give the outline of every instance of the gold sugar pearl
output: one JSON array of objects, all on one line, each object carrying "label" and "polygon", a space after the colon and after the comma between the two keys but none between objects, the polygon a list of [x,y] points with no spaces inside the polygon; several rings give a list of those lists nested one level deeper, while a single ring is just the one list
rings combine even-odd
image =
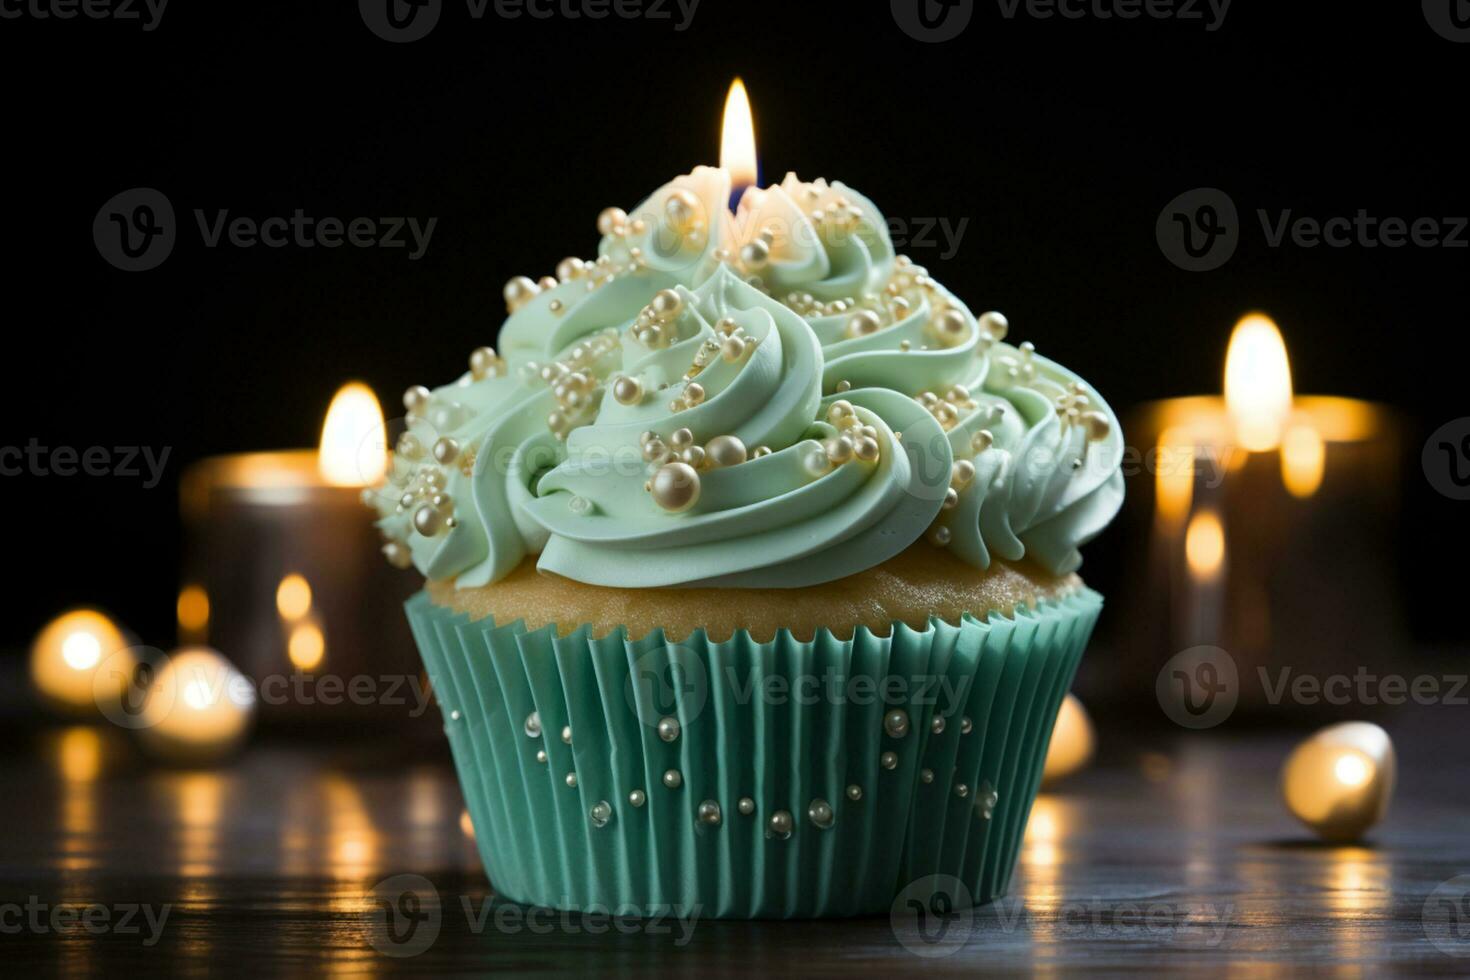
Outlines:
[{"label": "gold sugar pearl", "polygon": [[864,310],[852,315],[846,324],[846,333],[849,338],[855,338],[870,335],[879,331],[883,325],[877,314],[869,310]]},{"label": "gold sugar pearl", "polygon": [[503,289],[503,297],[506,303],[508,311],[513,313],[541,293],[541,287],[526,276],[518,276],[509,280]]},{"label": "gold sugar pearl", "polygon": [[1107,438],[1111,430],[1111,422],[1105,414],[1095,411],[1091,411],[1082,415],[1082,422],[1087,426],[1087,436],[1090,441],[1100,441]]},{"label": "gold sugar pearl", "polygon": [[656,504],[663,509],[672,513],[687,511],[697,503],[701,489],[699,475],[693,467],[681,461],[662,464],[650,482],[650,492]]},{"label": "gold sugar pearl", "polygon": [[469,363],[472,377],[478,380],[494,375],[499,376],[504,374],[504,364],[493,347],[477,347],[470,355]]},{"label": "gold sugar pearl", "polygon": [[681,428],[674,431],[669,438],[669,443],[675,450],[681,450],[688,447],[694,443],[694,438],[690,429],[686,428]]},{"label": "gold sugar pearl", "polygon": [[679,231],[690,227],[701,209],[699,200],[692,192],[681,188],[673,191],[664,203],[664,215],[669,225]]},{"label": "gold sugar pearl", "polygon": [[828,458],[834,465],[842,465],[853,458],[855,448],[853,442],[846,436],[839,436],[827,440],[822,444]]},{"label": "gold sugar pearl", "polygon": [[993,445],[994,441],[993,433],[990,430],[982,429],[975,432],[971,439],[971,449],[977,454],[983,453]]},{"label": "gold sugar pearl", "polygon": [[677,315],[683,308],[683,300],[675,290],[669,289],[659,290],[650,305],[655,315],[663,319],[670,318]]},{"label": "gold sugar pearl", "polygon": [[710,440],[705,447],[705,454],[707,459],[716,466],[720,467],[737,465],[746,462],[748,455],[745,445],[738,437],[731,435],[721,435]]},{"label": "gold sugar pearl", "polygon": [[935,322],[935,329],[940,338],[947,344],[952,346],[962,341],[966,334],[968,327],[966,319],[960,311],[954,309],[950,309],[941,314]]},{"label": "gold sugar pearl", "polygon": [[613,394],[616,401],[621,404],[629,406],[639,404],[644,396],[643,386],[639,380],[631,377],[624,376],[618,378],[613,385]]},{"label": "gold sugar pearl", "polygon": [[621,234],[623,231],[628,219],[626,212],[616,207],[609,207],[600,212],[597,221],[597,229],[603,236]]},{"label": "gold sugar pearl", "polygon": [[979,318],[978,325],[983,334],[995,341],[1004,340],[1008,332],[1008,320],[1004,315],[996,311],[988,311]]}]

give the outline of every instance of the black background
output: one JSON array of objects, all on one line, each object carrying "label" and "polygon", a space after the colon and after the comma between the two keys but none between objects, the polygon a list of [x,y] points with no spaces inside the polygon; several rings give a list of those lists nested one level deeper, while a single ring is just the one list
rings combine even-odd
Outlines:
[{"label": "black background", "polygon": [[[367,31],[354,4],[171,4],[154,32],[133,21],[0,19],[0,80],[5,102],[5,445],[172,447],[167,475],[155,490],[123,478],[0,477],[9,574],[0,645],[17,650],[44,620],[69,604],[101,604],[156,646],[169,643],[178,578],[177,480],[185,463],[212,453],[314,444],[329,397],[344,379],[364,378],[391,409],[405,385],[451,379],[472,347],[495,340],[508,276],[548,274],[563,255],[593,253],[598,209],[632,205],[674,175],[716,160],[720,109],[731,76],[744,75],[754,102],[764,176],[836,177],[862,191],[892,217],[970,219],[957,255],[941,262],[938,248],[907,249],[976,309],[1004,309],[1014,337],[1086,375],[1120,411],[1152,398],[1219,390],[1228,331],[1244,311],[1269,310],[1288,337],[1297,389],[1391,402],[1407,415],[1403,548],[1405,590],[1421,641],[1460,640],[1453,621],[1435,614],[1463,591],[1429,559],[1464,554],[1468,513],[1427,486],[1417,456],[1429,431],[1466,411],[1462,341],[1470,250],[1266,247],[1254,210],[1409,218],[1465,215],[1463,95],[1470,50],[1435,35],[1417,4],[1287,4],[1237,0],[1217,32],[1197,21],[1004,18],[991,0],[955,42],[923,45],[898,29],[886,2],[703,0],[685,33],[668,21],[471,20],[462,0],[448,0],[438,28],[418,43],[390,45]],[[203,247],[193,209],[262,219],[302,208],[311,217],[438,217],[426,257],[411,263],[403,250]],[[1153,231],[1161,208],[1180,192],[1204,185],[1227,190],[1245,221],[1240,251],[1218,272],[1186,274],[1163,258]],[[128,275],[102,261],[90,235],[94,214],[115,193],[141,185],[163,190],[179,214],[179,244],[160,269]],[[1090,548],[1087,575],[1105,591],[1127,587],[1116,527]]]}]

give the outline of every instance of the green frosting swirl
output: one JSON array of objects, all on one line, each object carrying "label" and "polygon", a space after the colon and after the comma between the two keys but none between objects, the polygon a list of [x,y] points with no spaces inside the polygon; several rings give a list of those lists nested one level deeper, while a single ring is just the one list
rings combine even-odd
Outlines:
[{"label": "green frosting swirl", "polygon": [[409,390],[409,423],[386,484],[367,496],[378,509],[390,559],[467,588],[493,582],[536,553],[542,569],[595,585],[795,587],[833,580],[885,561],[924,535],[983,570],[993,558],[1030,558],[1059,574],[1079,567],[1081,546],[1102,530],[1122,504],[1122,437],[1112,410],[1084,381],[1023,345],[1007,345],[1004,317],[977,317],[918,266],[895,253],[876,207],[841,183],[786,181],[746,193],[736,214],[728,212],[729,180],[722,170],[701,168],[666,185],[628,214],[611,209],[598,219],[603,235],[595,261],[565,260],[556,279],[511,281],[500,355],[482,348],[469,373],[435,392]]}]

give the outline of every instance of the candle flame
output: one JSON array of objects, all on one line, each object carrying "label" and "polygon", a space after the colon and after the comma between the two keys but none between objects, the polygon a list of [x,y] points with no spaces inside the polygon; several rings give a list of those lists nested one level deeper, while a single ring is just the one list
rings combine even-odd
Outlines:
[{"label": "candle flame", "polygon": [[292,629],[288,642],[288,656],[294,666],[303,671],[311,671],[323,661],[325,650],[325,639],[321,628],[313,622],[308,621],[297,625]]},{"label": "candle flame", "polygon": [[1185,547],[1186,558],[1190,571],[1196,580],[1207,581],[1215,579],[1223,565],[1225,556],[1225,540],[1223,527],[1219,518],[1213,511],[1202,510],[1191,519],[1186,532]]},{"label": "candle flame", "polygon": [[743,81],[738,76],[732,83],[725,103],[723,119],[720,158],[720,167],[730,173],[732,181],[732,189],[737,192],[755,184],[757,180],[757,160],[754,127],[751,107]]},{"label": "candle flame", "polygon": [[1228,411],[1235,425],[1237,439],[1242,448],[1254,452],[1271,450],[1280,445],[1283,429],[1292,408],[1293,396],[1290,368],[1285,344],[1277,325],[1269,318],[1259,313],[1245,316],[1235,327],[1228,347],[1225,376],[1225,398]]},{"label": "candle flame", "polygon": [[312,605],[312,591],[309,583],[303,575],[292,573],[284,576],[277,588],[276,603],[280,616],[287,621],[301,620],[310,610]]},{"label": "candle flame", "polygon": [[1282,477],[1287,490],[1295,497],[1305,499],[1315,494],[1322,483],[1325,466],[1325,447],[1322,435],[1309,424],[1296,424],[1287,430],[1282,442],[1281,453]]},{"label": "candle flame", "polygon": [[380,482],[386,472],[387,464],[385,423],[379,402],[371,389],[361,382],[350,382],[342,387],[333,398],[323,428],[318,459],[318,469],[324,480],[334,486],[368,486]]},{"label": "candle flame", "polygon": [[176,613],[178,625],[181,632],[197,638],[204,632],[208,625],[210,613],[210,603],[207,590],[201,585],[191,584],[181,589],[176,604]]}]

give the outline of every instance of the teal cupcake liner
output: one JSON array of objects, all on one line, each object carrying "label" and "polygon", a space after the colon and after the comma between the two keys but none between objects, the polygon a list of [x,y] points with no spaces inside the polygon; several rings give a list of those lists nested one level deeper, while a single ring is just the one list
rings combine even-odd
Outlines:
[{"label": "teal cupcake liner", "polygon": [[809,918],[885,913],[905,887],[935,874],[957,879],[976,905],[1004,895],[1039,782],[1054,721],[1103,603],[1097,592],[1084,589],[1009,616],[931,622],[921,631],[897,623],[886,639],[861,628],[846,642],[824,630],[807,643],[782,630],[771,642],[755,643],[745,633],[716,644],[698,632],[682,642],[667,642],[660,631],[630,642],[621,630],[599,639],[586,626],[569,632],[471,620],[418,595],[405,606],[437,697],[484,866],[495,891],[511,901],[563,910],[733,918]]}]

